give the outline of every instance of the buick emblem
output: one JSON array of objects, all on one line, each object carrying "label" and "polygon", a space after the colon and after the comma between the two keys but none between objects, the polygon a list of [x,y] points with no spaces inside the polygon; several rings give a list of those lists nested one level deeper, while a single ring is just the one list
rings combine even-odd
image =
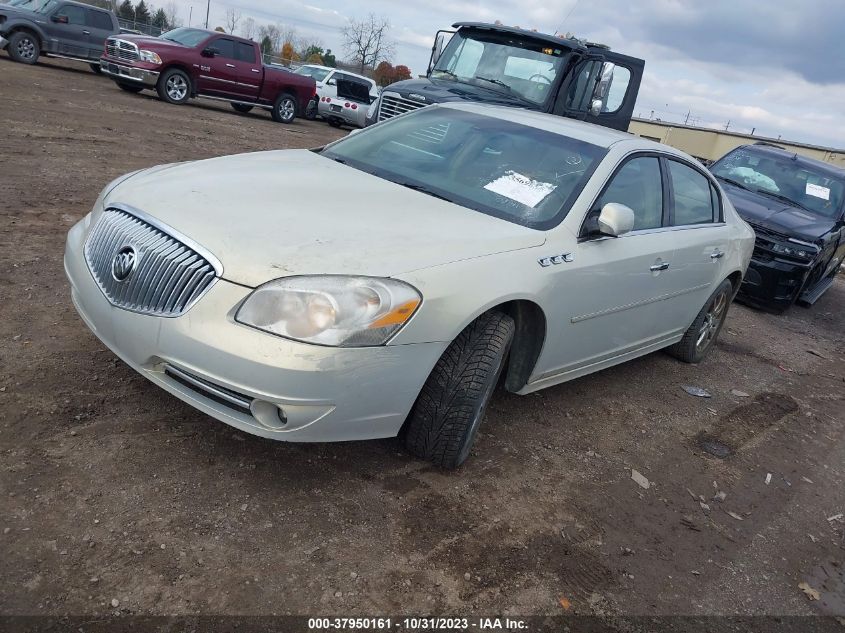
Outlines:
[{"label": "buick emblem", "polygon": [[132,274],[136,267],[137,261],[137,254],[134,248],[130,246],[124,246],[115,256],[112,262],[112,275],[115,280],[119,282],[124,282]]}]

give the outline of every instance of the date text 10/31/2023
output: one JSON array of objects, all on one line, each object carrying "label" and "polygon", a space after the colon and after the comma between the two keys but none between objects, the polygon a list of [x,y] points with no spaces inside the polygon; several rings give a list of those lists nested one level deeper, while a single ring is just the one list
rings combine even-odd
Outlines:
[{"label": "date text 10/31/2023", "polygon": [[456,617],[409,617],[395,618],[383,617],[345,618],[341,617],[321,618],[308,618],[308,630],[390,630],[397,628],[408,630],[433,631],[453,630],[457,631],[472,630],[495,631],[511,631],[526,630],[528,626],[527,621],[520,619],[489,617],[470,618]]}]

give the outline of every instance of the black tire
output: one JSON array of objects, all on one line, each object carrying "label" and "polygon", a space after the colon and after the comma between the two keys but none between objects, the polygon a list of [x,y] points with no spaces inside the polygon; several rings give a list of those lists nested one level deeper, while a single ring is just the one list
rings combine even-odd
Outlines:
[{"label": "black tire", "polygon": [[273,120],[277,122],[288,124],[292,123],[295,119],[298,113],[298,108],[296,98],[289,93],[284,93],[275,100],[271,113]]},{"label": "black tire", "polygon": [[514,334],[515,324],[511,317],[499,311],[490,311],[481,316],[463,330],[448,347],[435,366],[423,387],[405,425],[405,446],[413,455],[427,460],[442,468],[454,468],[466,461],[489,402],[505,364]]},{"label": "black tire", "polygon": [[9,42],[7,46],[7,51],[9,55],[14,61],[27,64],[35,64],[40,56],[40,43],[38,37],[27,31],[18,31],[9,38]]},{"label": "black tire", "polygon": [[129,84],[121,82],[115,82],[120,89],[129,93],[135,94],[139,93],[143,90],[143,86],[133,84]]},{"label": "black tire", "polygon": [[100,75],[98,74],[102,74],[102,68],[100,64],[98,63],[93,63],[89,64],[89,66],[94,73]]},{"label": "black tire", "polygon": [[701,362],[712,348],[725,321],[734,293],[733,283],[729,280],[724,280],[709,298],[679,342],[665,349],[669,354],[684,362],[693,364]]},{"label": "black tire", "polygon": [[344,123],[340,120],[336,118],[332,117],[327,119],[327,123],[332,127],[337,128],[341,128],[343,124]]},{"label": "black tire", "polygon": [[316,119],[318,114],[318,108],[316,99],[311,99],[308,104],[303,117],[307,120],[312,121]]},{"label": "black tire", "polygon": [[162,73],[157,84],[157,91],[160,98],[169,103],[178,105],[186,103],[190,99],[192,91],[191,81],[188,75],[183,71],[177,68],[172,68]]},{"label": "black tire", "polygon": [[237,103],[230,103],[231,107],[236,111],[240,113],[244,113],[245,114],[249,112],[253,109],[254,106]]}]

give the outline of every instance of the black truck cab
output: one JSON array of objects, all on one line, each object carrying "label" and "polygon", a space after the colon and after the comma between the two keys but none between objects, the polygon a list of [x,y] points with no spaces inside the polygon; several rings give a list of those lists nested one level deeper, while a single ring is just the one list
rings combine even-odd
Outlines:
[{"label": "black truck cab", "polygon": [[[434,103],[463,100],[526,108],[578,119],[621,130],[628,130],[645,64],[643,60],[613,52],[605,46],[498,24],[462,22],[453,25],[456,31],[438,32],[426,77],[397,82],[386,87],[368,112],[367,125]],[[447,35],[452,38],[443,46]]]}]

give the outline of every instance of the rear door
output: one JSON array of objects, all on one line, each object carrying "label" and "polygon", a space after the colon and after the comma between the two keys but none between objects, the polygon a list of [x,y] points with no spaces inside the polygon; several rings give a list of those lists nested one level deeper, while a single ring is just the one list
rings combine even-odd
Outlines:
[{"label": "rear door", "polygon": [[68,4],[64,4],[55,9],[51,14],[47,33],[52,41],[49,49],[61,55],[86,59],[88,58],[88,40],[87,11],[84,7]]},{"label": "rear door", "polygon": [[87,37],[88,55],[89,59],[95,60],[100,58],[104,51],[105,39],[115,32],[112,17],[110,13],[94,8],[87,8],[87,29],[88,33]]}]

